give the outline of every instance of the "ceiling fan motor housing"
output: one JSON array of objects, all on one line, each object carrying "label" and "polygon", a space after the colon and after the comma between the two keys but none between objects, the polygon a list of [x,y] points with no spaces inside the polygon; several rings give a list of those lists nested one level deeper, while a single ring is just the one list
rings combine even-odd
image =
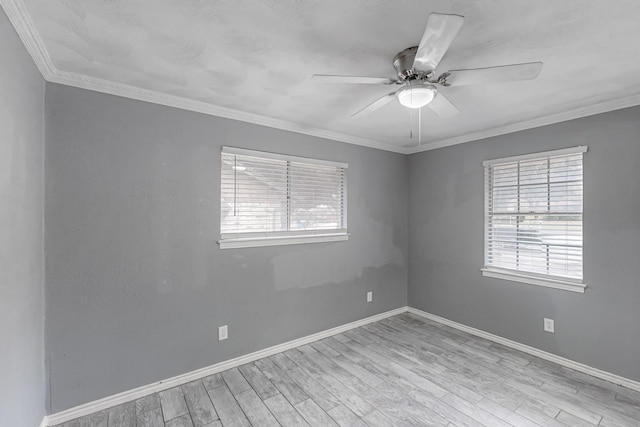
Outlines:
[{"label": "ceiling fan motor housing", "polygon": [[418,46],[414,46],[406,49],[396,54],[393,60],[393,65],[396,71],[399,81],[409,81],[417,79],[424,79],[428,78],[428,74],[417,72],[413,69],[413,65],[418,48]]}]

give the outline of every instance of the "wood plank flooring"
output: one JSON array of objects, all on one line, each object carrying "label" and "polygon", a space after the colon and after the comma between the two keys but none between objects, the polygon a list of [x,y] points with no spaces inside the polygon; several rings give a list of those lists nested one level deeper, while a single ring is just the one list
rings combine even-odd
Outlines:
[{"label": "wood plank flooring", "polygon": [[640,393],[592,377],[442,325],[408,314],[402,314],[196,381],[65,423],[59,427],[103,426],[108,427],[320,426],[503,426],[508,427],[571,426],[640,427]]}]

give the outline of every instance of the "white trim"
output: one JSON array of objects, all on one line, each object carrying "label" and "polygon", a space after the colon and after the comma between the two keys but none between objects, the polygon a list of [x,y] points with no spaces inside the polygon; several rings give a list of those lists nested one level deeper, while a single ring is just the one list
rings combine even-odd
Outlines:
[{"label": "white trim", "polygon": [[241,238],[222,239],[218,241],[220,249],[259,247],[298,244],[317,243],[341,241],[345,241],[349,239],[350,234],[346,233],[344,234],[312,235],[293,236],[271,237]]},{"label": "white trim", "polygon": [[398,145],[344,134],[323,129],[241,111],[228,108],[122,84],[56,69],[46,49],[45,45],[32,20],[23,0],[0,0],[0,5],[5,12],[38,69],[46,81],[147,102],[250,123],[331,140],[404,154],[407,154],[407,148]]},{"label": "white trim", "polygon": [[521,131],[608,112],[640,105],[640,94],[594,104],[589,106],[513,124],[493,128],[423,144],[418,147],[408,147],[386,142],[359,137],[250,113],[153,91],[71,73],[56,71],[43,77],[48,81],[65,85],[171,107],[240,121],[320,138],[383,150],[407,155]]},{"label": "white trim", "polygon": [[336,327],[261,350],[180,375],[161,381],[113,395],[47,416],[48,425],[57,425],[86,415],[140,398],[153,393],[165,390],[263,358],[316,341],[371,323],[409,311],[405,306]]},{"label": "white trim", "polygon": [[275,231],[250,232],[246,232],[232,233],[234,232],[221,233],[220,241],[235,240],[256,240],[303,237],[328,236],[333,236],[348,235],[346,228],[341,228],[339,229],[329,229],[307,230]]},{"label": "white trim", "polygon": [[536,348],[495,335],[472,327],[467,326],[433,314],[412,307],[408,307],[408,312],[416,315],[474,335],[506,346],[549,361],[557,364],[618,385],[640,392],[640,382],[633,380],[589,366]]},{"label": "white trim", "polygon": [[497,164],[508,163],[533,159],[538,159],[544,157],[552,157],[580,153],[584,153],[588,151],[588,146],[576,146],[567,148],[548,151],[532,153],[496,159],[486,160],[482,162],[483,166],[489,166]]},{"label": "white trim", "polygon": [[[586,286],[583,282],[581,269],[579,278],[575,278],[558,275],[548,274],[543,268],[539,268],[540,271],[523,271],[495,262],[494,255],[495,248],[494,239],[500,239],[500,232],[488,235],[496,230],[493,220],[496,215],[495,209],[494,191],[495,179],[500,183],[500,178],[496,178],[494,169],[499,166],[505,165],[509,167],[517,168],[517,181],[513,186],[518,188],[518,194],[517,198],[518,206],[517,213],[543,215],[549,213],[543,210],[530,208],[530,211],[520,212],[520,198],[521,176],[527,177],[528,173],[521,174],[519,165],[530,160],[545,160],[548,174],[552,167],[549,162],[553,159],[579,158],[582,166],[584,154],[588,149],[587,145],[566,148],[493,159],[483,161],[484,177],[484,266],[481,270],[484,276],[580,293],[584,293]],[[549,195],[552,190],[550,176],[545,176],[546,187],[545,194]],[[580,197],[580,210],[576,210],[572,215],[579,215],[581,219],[583,214],[582,203],[582,197]],[[530,243],[540,248],[545,248],[545,242]],[[547,246],[547,262],[555,257],[550,257],[548,243]],[[579,184],[582,189],[582,170],[580,170]],[[520,243],[519,230],[518,235],[513,238]],[[582,256],[579,263],[582,270]],[[577,175],[571,179],[578,180]],[[582,242],[578,248],[582,249]],[[562,210],[565,214],[570,212]]]},{"label": "white trim", "polygon": [[625,387],[640,392],[640,382],[591,367],[493,334],[452,321],[412,307],[405,306],[365,318],[281,344],[238,357],[197,370],[110,396],[56,413],[44,417],[40,427],[56,425],[105,409],[124,403],[129,402],[153,393],[165,390],[269,356],[341,333],[371,323],[406,312],[440,323],[471,334],[541,358],[575,370]]},{"label": "white trim", "polygon": [[530,284],[580,293],[584,293],[587,286],[586,284],[556,279],[538,277],[514,272],[508,272],[498,271],[487,268],[481,269],[483,276],[507,280],[522,283]]},{"label": "white trim", "polygon": [[221,151],[227,154],[241,155],[254,157],[288,161],[302,163],[314,164],[339,168],[348,169],[348,163],[311,158],[262,151],[226,146],[222,146]]},{"label": "white trim", "polygon": [[124,97],[152,103],[241,121],[311,136],[404,154],[412,154],[525,130],[626,108],[640,105],[640,93],[620,98],[591,103],[581,107],[532,119],[454,137],[447,138],[413,147],[400,146],[396,144],[363,138],[240,111],[196,101],[77,74],[60,71],[55,68],[33,23],[22,0],[0,0],[0,4],[9,18],[40,72],[46,81]]},{"label": "white trim", "polygon": [[569,110],[540,117],[480,131],[427,143],[423,142],[421,146],[415,146],[407,149],[406,154],[412,154],[450,146],[489,138],[568,121],[627,108],[640,105],[640,92],[626,97],[619,98],[593,103],[583,107],[579,107]]},{"label": "white trim", "polygon": [[405,154],[407,148],[392,144],[344,134],[297,123],[246,112],[158,92],[68,72],[56,71],[45,77],[46,81],[84,89],[166,106],[254,124],[277,129],[313,136],[325,139]]},{"label": "white trim", "polygon": [[30,16],[22,0],[0,0],[0,5],[6,14],[16,31],[35,64],[46,81],[56,71],[46,49],[44,43],[40,37]]}]

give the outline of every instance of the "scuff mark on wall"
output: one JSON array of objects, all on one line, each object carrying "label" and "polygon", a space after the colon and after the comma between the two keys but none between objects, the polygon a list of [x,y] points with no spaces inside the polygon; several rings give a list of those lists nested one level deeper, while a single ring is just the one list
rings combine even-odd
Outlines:
[{"label": "scuff mark on wall", "polygon": [[[274,274],[274,284],[277,290],[297,288],[307,288],[328,283],[339,283],[352,281],[362,276],[365,269],[370,268],[378,268],[391,264],[402,266],[405,262],[402,249],[394,244],[394,227],[368,217],[364,224],[359,224],[356,231],[351,234],[349,241],[336,243],[320,244],[297,245],[291,250],[276,256],[271,260]],[[319,259],[327,259],[328,253],[345,252],[342,256],[328,268],[326,264],[313,261]],[[368,247],[369,251],[351,251],[347,249],[353,241],[357,241],[358,247]]]}]

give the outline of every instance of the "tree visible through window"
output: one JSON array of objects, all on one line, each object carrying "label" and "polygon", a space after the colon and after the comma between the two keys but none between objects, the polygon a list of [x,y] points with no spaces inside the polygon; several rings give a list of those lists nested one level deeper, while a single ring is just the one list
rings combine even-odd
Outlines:
[{"label": "tree visible through window", "polygon": [[582,283],[583,275],[583,153],[587,147],[577,147],[572,149],[488,161],[484,162],[485,170],[485,270],[512,272],[555,280]]}]

